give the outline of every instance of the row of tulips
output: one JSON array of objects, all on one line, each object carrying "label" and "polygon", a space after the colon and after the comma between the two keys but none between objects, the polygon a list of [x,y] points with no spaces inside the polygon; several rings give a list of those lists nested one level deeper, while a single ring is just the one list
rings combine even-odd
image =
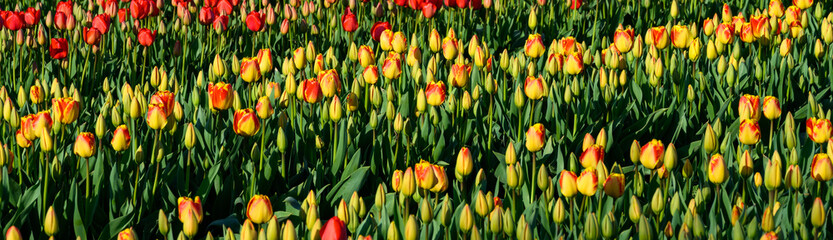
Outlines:
[{"label": "row of tulips", "polygon": [[481,238],[684,239],[696,238],[825,239],[829,234],[829,180],[833,179],[831,114],[833,19],[829,7],[811,0],[718,3],[694,1],[626,2],[460,0],[452,1],[341,1],[139,0],[11,3],[0,14],[0,63],[2,114],[0,137],[0,223],[7,239],[283,239],[388,239]]}]

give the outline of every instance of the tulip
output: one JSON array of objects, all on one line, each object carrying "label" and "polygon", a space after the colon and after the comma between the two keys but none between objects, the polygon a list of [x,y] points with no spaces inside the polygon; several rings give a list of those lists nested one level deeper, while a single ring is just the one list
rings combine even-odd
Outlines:
[{"label": "tulip", "polygon": [[671,41],[673,46],[677,48],[684,48],[688,47],[689,44],[691,39],[690,32],[686,26],[682,25],[677,25],[672,28],[671,33]]},{"label": "tulip", "polygon": [[383,74],[386,78],[391,80],[394,79],[398,79],[402,72],[401,67],[401,62],[399,54],[394,53],[390,53],[383,63],[382,70]]},{"label": "tulip", "polygon": [[[129,7],[132,18],[140,20],[146,18],[149,14],[153,4],[151,2],[144,0],[134,0],[130,3]],[[66,14],[71,15],[72,8],[68,8]],[[70,1],[68,5],[73,5]]]},{"label": "tulip", "polygon": [[768,9],[769,16],[776,18],[780,18],[783,16],[784,12],[784,7],[781,1],[782,0],[770,0],[768,5]]},{"label": "tulip", "polygon": [[429,189],[433,187],[435,183],[436,179],[433,173],[433,169],[430,163],[422,160],[414,166],[414,171],[417,185],[421,188],[425,189]]},{"label": "tulip", "polygon": [[625,180],[624,175],[620,173],[613,173],[608,176],[603,185],[604,191],[607,195],[616,198],[620,197],[624,194]]},{"label": "tulip", "polygon": [[77,137],[73,148],[73,152],[80,157],[84,158],[88,158],[92,156],[95,152],[95,137],[92,133],[88,132],[81,132]]},{"label": "tulip", "polygon": [[138,41],[141,45],[147,47],[151,45],[153,43],[156,36],[157,32],[156,30],[152,31],[148,29],[144,28],[140,28],[137,35]]},{"label": "tulip", "polygon": [[257,117],[255,112],[249,108],[237,110],[234,114],[233,128],[235,133],[241,136],[248,137],[255,135],[259,131],[260,123]]},{"label": "tulip", "polygon": [[68,49],[68,43],[66,39],[62,38],[52,38],[50,42],[49,51],[50,56],[54,59],[63,59],[67,57]]},{"label": "tulip", "polygon": [[748,150],[745,150],[743,154],[738,160],[738,170],[740,174],[744,177],[748,177],[752,172],[754,168],[754,164],[752,160],[751,156]]},{"label": "tulip", "polygon": [[351,33],[356,31],[358,28],[358,24],[356,16],[353,13],[350,8],[351,7],[346,7],[348,8],[345,8],[344,12],[341,18],[341,23],[343,30]]},{"label": "tulip", "polygon": [[734,27],[729,23],[722,23],[717,26],[717,28],[715,33],[716,35],[717,41],[725,45],[729,44],[733,42],[734,32]]},{"label": "tulip", "polygon": [[5,234],[5,239],[10,240],[21,240],[23,239],[21,234],[18,228],[14,226],[12,226],[8,228]]},{"label": "tulip", "polygon": [[713,154],[709,162],[708,175],[710,183],[711,182],[718,185],[722,184],[726,179],[727,174],[726,173],[726,168],[724,160],[722,155],[718,154]]},{"label": "tulip", "polygon": [[180,197],[177,199],[178,211],[178,217],[181,222],[185,222],[191,220],[188,218],[194,217],[198,224],[203,219],[203,212],[201,202],[199,196],[193,199],[189,197]]},{"label": "tulip", "polygon": [[443,82],[430,82],[427,86],[425,92],[425,96],[428,104],[432,106],[438,106],[442,105],[446,98],[445,85]]},{"label": "tulip", "polygon": [[[409,197],[413,195],[416,190],[417,183],[416,182],[414,174],[412,169],[410,167],[408,168],[407,168],[402,176],[400,184],[400,189],[402,194]],[[424,170],[422,171],[426,171],[428,170]]]},{"label": "tulip", "polygon": [[324,71],[318,74],[317,79],[320,85],[321,91],[325,97],[332,98],[336,93],[341,91],[341,84],[338,73],[337,74],[336,70],[330,70]]},{"label": "tulip", "polygon": [[321,240],[346,240],[348,239],[346,226],[345,226],[344,222],[337,217],[331,217],[321,229],[319,233]]},{"label": "tulip", "polygon": [[377,81],[379,76],[378,69],[375,65],[367,65],[369,66],[365,67],[362,73],[362,77],[367,84],[376,84]]},{"label": "tulip", "polygon": [[122,232],[119,232],[117,239],[120,240],[135,240],[139,239],[132,227],[121,231]]},{"label": "tulip", "polygon": [[[50,111],[41,111],[36,114],[32,117],[33,119],[29,126],[30,126],[31,134],[35,137],[42,137],[42,132],[48,132],[52,131],[53,121],[49,112]],[[31,140],[35,138],[31,138]]]},{"label": "tulip", "polygon": [[816,143],[821,144],[825,143],[831,136],[831,131],[833,131],[833,127],[829,119],[818,119],[814,117],[809,117],[806,122],[806,131],[809,137],[812,141]]},{"label": "tulip", "polygon": [[268,196],[262,195],[255,195],[249,200],[247,207],[247,218],[255,224],[261,224],[265,223],[271,219],[273,215],[271,203]]},{"label": "tulip", "polygon": [[443,38],[441,46],[443,53],[444,58],[447,60],[451,60],[457,57],[458,52],[457,39],[453,37],[449,36]]},{"label": "tulip", "polygon": [[264,75],[270,72],[273,68],[273,64],[271,50],[267,49],[259,49],[258,53],[256,58],[259,66],[258,68],[260,71],[260,75]]},{"label": "tulip", "polygon": [[614,34],[613,38],[614,44],[619,52],[626,53],[630,51],[634,44],[634,33],[632,28],[628,27],[627,29],[623,29],[621,25],[617,28]]},{"label": "tulip", "polygon": [[575,195],[578,189],[576,184],[577,178],[573,172],[565,170],[562,170],[560,174],[558,182],[560,191],[563,196],[569,198]]},{"label": "tulip", "polygon": [[576,185],[579,192],[586,196],[591,196],[595,195],[598,185],[598,178],[594,169],[585,169],[576,180]]},{"label": "tulip", "polygon": [[764,180],[764,184],[768,190],[772,191],[780,187],[782,178],[781,171],[781,160],[777,150],[773,155],[773,156],[767,164],[765,169]]},{"label": "tulip", "polygon": [[361,66],[366,68],[371,65],[375,64],[375,56],[372,49],[369,46],[363,45],[358,49],[358,59]]},{"label": "tulip", "polygon": [[740,40],[746,43],[750,43],[753,42],[757,40],[754,34],[753,28],[751,24],[752,23],[743,23],[740,28]]},{"label": "tulip", "polygon": [[545,92],[543,79],[540,75],[539,77],[528,76],[525,81],[524,88],[524,92],[529,99],[533,100],[537,100],[543,97]]},{"label": "tulip", "polygon": [[563,68],[564,72],[568,74],[569,75],[576,75],[580,73],[581,73],[584,68],[582,56],[583,55],[579,52],[574,52],[568,54],[564,56],[564,64]]},{"label": "tulip", "polygon": [[646,42],[651,45],[655,46],[658,49],[664,49],[668,44],[669,37],[665,27],[663,25],[658,27],[654,27],[650,28],[646,34]]},{"label": "tulip", "polygon": [[756,121],[760,120],[760,99],[758,96],[745,94],[740,98],[738,106],[738,111],[741,119],[752,119]]},{"label": "tulip", "polygon": [[663,155],[664,151],[664,147],[661,141],[654,139],[642,146],[640,155],[639,160],[645,167],[652,170],[656,168],[661,162]]},{"label": "tulip", "polygon": [[542,123],[537,123],[529,128],[526,134],[526,139],[525,146],[530,152],[534,153],[542,149],[544,145],[546,140],[545,135],[545,131],[546,131]]},{"label": "tulip", "polygon": [[739,129],[738,138],[741,143],[747,145],[753,145],[757,143],[760,139],[761,135],[759,125],[757,121],[752,120],[748,119],[741,120]]},{"label": "tulip", "polygon": [[165,112],[165,107],[161,104],[157,104],[151,103],[148,107],[147,113],[147,117],[146,121],[149,127],[152,129],[158,130],[164,127],[167,123],[167,115]]},{"label": "tulip", "polygon": [[791,41],[788,37],[787,39],[782,40],[781,44],[779,47],[779,54],[783,57],[787,56],[790,53],[791,49]]},{"label": "tulip", "polygon": [[380,37],[385,30],[389,30],[392,28],[390,23],[386,22],[376,22],[372,25],[371,30],[371,36],[374,41],[380,41]]},{"label": "tulip", "polygon": [[403,173],[401,170],[395,170],[392,176],[391,181],[391,186],[392,188],[395,192],[399,192],[401,184]]},{"label": "tulip", "polygon": [[771,96],[767,96],[764,98],[763,107],[763,111],[764,115],[767,119],[772,120],[779,118],[781,114],[781,110],[779,100],[775,97]]},{"label": "tulip", "polygon": [[231,107],[233,100],[234,92],[231,88],[231,85],[224,82],[218,82],[216,84],[210,82],[207,89],[212,110],[225,110]]},{"label": "tulip", "polygon": [[406,42],[407,42],[405,35],[400,31],[401,32],[395,32],[392,37],[390,45],[391,43],[392,50],[396,53],[400,53],[404,52],[407,48]]},{"label": "tulip", "polygon": [[[471,152],[467,147],[462,147],[457,156],[455,168],[455,173],[460,176],[464,177],[469,175],[473,169],[473,162]],[[463,181],[458,178],[458,181]]]},{"label": "tulip", "polygon": [[544,54],[545,50],[542,37],[540,34],[530,34],[527,39],[524,48],[524,52],[527,57],[532,58],[537,58]]},{"label": "tulip", "polygon": [[432,172],[434,176],[435,180],[435,182],[434,186],[428,189],[429,190],[434,193],[443,192],[447,190],[448,186],[448,180],[444,167],[437,165],[431,165]]},{"label": "tulip", "polygon": [[312,78],[302,82],[299,86],[299,90],[300,89],[304,90],[299,94],[303,94],[302,96],[303,100],[309,103],[313,104],[319,102],[321,99],[323,94],[319,83],[316,79]]},{"label": "tulip", "polygon": [[50,206],[47,211],[44,218],[43,223],[43,229],[46,234],[51,237],[55,236],[55,234],[59,232],[59,227],[58,218],[56,214],[53,206]]},{"label": "tulip", "polygon": [[84,42],[88,44],[89,45],[97,45],[101,39],[102,34],[98,29],[94,28],[90,28],[84,27],[82,31],[83,35]]},{"label": "tulip", "polygon": [[822,201],[820,197],[816,197],[813,204],[812,208],[810,212],[810,216],[812,225],[817,228],[820,227],[824,226],[825,219],[826,217],[824,204]]},{"label": "tulip", "polygon": [[261,77],[261,71],[259,67],[260,65],[258,58],[245,58],[241,60],[240,69],[240,76],[243,80],[247,82],[251,82],[258,81]]},{"label": "tulip", "polygon": [[803,10],[810,8],[813,4],[814,1],[812,0],[793,0],[793,4],[799,8]]},{"label": "tulip", "polygon": [[816,181],[821,182],[825,182],[833,179],[833,165],[828,154],[823,153],[819,153],[814,155],[813,160],[811,166],[811,175]]},{"label": "tulip", "polygon": [[264,14],[260,13],[256,11],[252,11],[246,16],[245,21],[246,26],[249,30],[254,32],[258,32],[262,30],[265,24],[264,23],[264,18],[265,18]]},{"label": "tulip", "polygon": [[52,109],[55,114],[57,114],[58,120],[63,124],[69,124],[73,122],[78,118],[80,110],[80,103],[72,98],[68,97],[64,98],[57,98],[52,100]]},{"label": "tulip", "polygon": [[115,129],[113,133],[113,137],[111,141],[111,146],[112,144],[113,149],[120,152],[125,150],[129,147],[130,143],[130,134],[128,129],[126,125],[122,124]]},{"label": "tulip", "polygon": [[456,87],[463,87],[467,86],[472,69],[469,65],[461,63],[454,63],[451,67],[448,78],[452,85]]}]

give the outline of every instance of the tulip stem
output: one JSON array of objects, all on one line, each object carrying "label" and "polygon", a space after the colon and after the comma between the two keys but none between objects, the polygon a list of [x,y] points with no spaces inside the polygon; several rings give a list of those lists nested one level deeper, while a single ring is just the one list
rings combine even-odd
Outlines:
[{"label": "tulip stem", "polygon": [[152,151],[152,157],[151,161],[154,162],[155,160],[156,164],[156,168],[154,180],[152,189],[152,193],[151,196],[155,196],[156,189],[157,187],[160,164],[158,160],[157,159],[157,144],[159,140],[160,136],[160,131],[162,130],[158,130],[157,129]]},{"label": "tulip stem", "polygon": [[488,140],[487,149],[490,150],[491,150],[492,131],[493,121],[493,112],[494,98],[493,94],[490,94],[489,116],[489,129]]},{"label": "tulip stem", "polygon": [[773,120],[770,120],[769,138],[769,143],[768,148],[771,148],[773,136],[773,132],[774,122]]},{"label": "tulip stem", "polygon": [[84,158],[86,165],[86,179],[85,183],[86,187],[86,198],[89,199],[90,191],[90,171],[89,160],[88,158]]},{"label": "tulip stem", "polygon": [[189,148],[187,155],[186,168],[184,173],[185,175],[185,183],[186,189],[189,189],[190,187],[189,183],[190,177],[190,171],[189,173],[191,162],[191,151]]},{"label": "tulip stem", "polygon": [[132,197],[134,208],[138,205],[136,201],[136,194],[138,190],[139,171],[140,167],[139,163],[137,161],[137,165],[135,171],[135,179],[133,193],[133,199]]},{"label": "tulip stem", "polygon": [[575,198],[573,197],[569,197],[568,203],[569,201],[569,206],[570,216],[569,214],[570,220],[570,230],[573,231],[575,230],[574,225],[574,219],[573,221],[574,215],[574,209],[573,209],[575,205]]}]

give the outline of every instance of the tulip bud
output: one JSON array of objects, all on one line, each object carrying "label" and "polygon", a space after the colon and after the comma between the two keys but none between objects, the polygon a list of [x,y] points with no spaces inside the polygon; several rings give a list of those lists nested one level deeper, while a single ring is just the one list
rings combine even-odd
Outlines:
[{"label": "tulip bud", "polygon": [[628,210],[629,219],[635,224],[637,223],[642,216],[642,207],[639,201],[636,197],[637,196],[632,196],[630,200],[630,206]]},{"label": "tulip bud", "polygon": [[437,217],[443,227],[449,227],[450,221],[451,223],[451,218],[453,213],[451,211],[451,203],[450,203],[448,195],[446,195],[441,203],[441,207],[440,209]]},{"label": "tulip bud", "polygon": [[639,220],[638,229],[639,240],[649,240],[653,238],[653,231],[650,224],[645,216],[642,216]]},{"label": "tulip bud", "polygon": [[[291,220],[286,220],[286,222],[283,227],[282,236],[281,234],[281,239],[286,240],[295,240],[296,238],[295,226]],[[310,232],[314,232],[317,234],[318,231],[315,228],[315,226],[313,226]],[[315,220],[317,221],[312,224],[315,225],[320,225],[320,220]],[[320,229],[320,226],[317,227]]]},{"label": "tulip bud", "polygon": [[458,225],[460,229],[463,233],[467,233],[472,229],[473,223],[473,217],[472,213],[468,204],[466,204],[463,208],[458,221]]},{"label": "tulip bud", "polygon": [[820,227],[824,226],[825,219],[826,217],[824,204],[821,199],[822,198],[816,197],[813,204],[810,214],[811,222],[814,227]]},{"label": "tulip bud", "polygon": [[597,220],[595,213],[590,213],[587,217],[587,218],[584,225],[584,235],[585,239],[590,240],[594,240],[598,238],[599,237]]},{"label": "tulip bud", "polygon": [[772,191],[780,187],[782,178],[781,173],[781,161],[780,156],[776,150],[773,154],[772,158],[767,164],[765,170],[765,185],[768,190]]},{"label": "tulip bud", "polygon": [[43,223],[44,234],[45,233],[51,237],[58,233],[59,229],[59,225],[57,217],[53,206],[50,206],[47,211],[44,218]]},{"label": "tulip bud", "polygon": [[164,211],[160,209],[159,211],[158,218],[158,227],[159,231],[163,236],[167,236],[167,234],[169,230],[169,224],[167,216],[164,212]]}]

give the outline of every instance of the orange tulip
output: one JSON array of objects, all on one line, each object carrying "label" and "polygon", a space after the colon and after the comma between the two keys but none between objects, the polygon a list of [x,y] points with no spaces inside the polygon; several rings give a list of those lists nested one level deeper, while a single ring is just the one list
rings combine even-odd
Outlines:
[{"label": "orange tulip", "polygon": [[740,32],[740,40],[746,43],[750,43],[753,42],[757,40],[754,34],[753,28],[751,24],[752,23],[744,23],[741,25]]},{"label": "orange tulip", "polygon": [[559,40],[557,47],[558,52],[565,56],[574,53],[582,53],[583,50],[580,45],[576,43],[576,39],[573,37],[566,37]]},{"label": "orange tulip", "polygon": [[731,23],[735,34],[739,34],[741,30],[742,25],[746,23],[746,21],[743,15],[739,13],[739,15],[735,16],[732,17]]},{"label": "orange tulip", "polygon": [[207,90],[208,90],[209,98],[212,110],[226,110],[232,106],[233,101],[234,97],[234,93],[232,89],[231,90],[231,85],[224,82],[218,82],[216,83],[209,83]]},{"label": "orange tulip", "polygon": [[574,173],[566,170],[562,170],[560,174],[558,184],[559,184],[559,188],[563,196],[569,198],[573,196],[577,193],[577,184],[576,186],[577,177]]},{"label": "orange tulip", "polygon": [[739,128],[738,138],[741,143],[747,145],[753,145],[757,143],[760,139],[761,135],[759,126],[758,122],[750,119],[742,119]]},{"label": "orange tulip", "polygon": [[646,35],[646,43],[653,45],[658,49],[664,49],[668,44],[669,37],[666,29],[663,25],[658,27],[654,27],[649,29]]},{"label": "orange tulip", "polygon": [[319,73],[317,79],[320,85],[321,90],[324,96],[330,98],[328,97],[333,97],[336,93],[340,92],[342,87],[340,82],[338,73],[334,70],[330,70],[324,71]]},{"label": "orange tulip", "polygon": [[767,119],[772,120],[779,118],[781,114],[781,110],[779,101],[776,97],[772,96],[767,96],[764,98],[763,107],[762,106],[764,115]]},{"label": "orange tulip", "polygon": [[733,42],[734,32],[734,28],[731,24],[727,23],[722,23],[718,25],[718,26],[715,33],[718,41],[723,44],[729,44]]},{"label": "orange tulip", "polygon": [[115,129],[113,133],[113,137],[111,141],[111,145],[115,151],[123,151],[127,149],[130,145],[130,140],[131,140],[129,131],[126,125],[122,124]]},{"label": "orange tulip", "polygon": [[437,165],[431,165],[433,174],[436,181],[434,185],[434,186],[429,189],[430,191],[435,193],[442,192],[446,191],[448,187],[448,180],[446,172],[444,167]]},{"label": "orange tulip", "polygon": [[175,100],[174,96],[172,92],[165,90],[158,91],[153,95],[152,95],[150,100],[150,104],[160,104],[163,108],[165,113],[165,117],[169,116],[172,112],[175,106]]},{"label": "orange tulip", "polygon": [[414,171],[417,185],[421,188],[426,189],[430,189],[434,187],[436,179],[432,165],[426,161],[422,160],[414,166]]},{"label": "orange tulip", "polygon": [[259,130],[260,124],[255,112],[249,108],[244,109],[240,109],[234,113],[233,129],[235,133],[241,136],[248,137],[255,135]]},{"label": "orange tulip", "polygon": [[88,158],[92,156],[95,152],[95,137],[92,133],[88,132],[81,132],[77,137],[75,143],[73,147],[73,152],[80,157],[84,158]]},{"label": "orange tulip", "polygon": [[425,92],[426,96],[426,102],[430,105],[434,106],[438,106],[442,105],[446,97],[445,84],[442,82],[432,82],[427,85]]},{"label": "orange tulip", "polygon": [[181,222],[185,222],[188,219],[192,217],[190,214],[196,214],[197,222],[201,222],[203,216],[203,212],[201,202],[199,196],[193,199],[189,197],[179,197],[177,201],[178,207],[178,217]]},{"label": "orange tulip", "polygon": [[593,144],[583,151],[580,157],[580,162],[583,167],[589,169],[595,169],[598,163],[604,161],[604,150],[603,146],[597,144]]},{"label": "orange tulip", "polygon": [[31,141],[24,136],[22,129],[18,129],[15,134],[16,142],[17,143],[19,147],[26,148],[30,147],[32,143]]},{"label": "orange tulip", "polygon": [[833,164],[828,154],[824,153],[819,153],[814,155],[813,160],[811,166],[811,176],[817,181],[821,182],[825,182],[833,179]]},{"label": "orange tulip", "polygon": [[248,203],[246,213],[248,219],[252,221],[252,223],[258,224],[262,224],[267,222],[271,219],[273,215],[271,202],[268,196],[262,195],[254,195]]},{"label": "orange tulip", "polygon": [[34,130],[34,135],[39,138],[44,131],[49,132],[52,130],[53,121],[52,119],[49,111],[41,111],[34,115],[34,119],[33,123],[32,123],[34,127],[32,130]]},{"label": "orange tulip", "polygon": [[147,117],[146,121],[148,125],[151,129],[159,130],[164,127],[167,123],[167,117],[164,106],[161,104],[156,104],[152,103],[148,106]]},{"label": "orange tulip", "polygon": [[738,107],[738,111],[741,119],[751,119],[757,121],[760,119],[760,98],[756,95],[752,95],[746,94],[740,97]]},{"label": "orange tulip", "polygon": [[710,36],[714,33],[715,27],[716,22],[711,18],[706,18],[703,22],[703,29],[704,33],[706,36]]},{"label": "orange tulip", "polygon": [[671,33],[671,40],[674,47],[679,48],[687,48],[691,40],[690,32],[687,27],[688,26],[682,25],[677,25],[672,28]]},{"label": "orange tulip", "polygon": [[248,82],[252,82],[257,81],[261,78],[261,74],[259,66],[260,66],[259,60],[256,58],[242,58],[240,66],[240,76],[244,81]]},{"label": "orange tulip", "polygon": [[598,186],[598,177],[594,169],[585,169],[579,176],[576,181],[577,188],[579,192],[586,196],[592,196],[596,193]]},{"label": "orange tulip", "polygon": [[658,165],[662,163],[664,150],[664,146],[662,142],[656,139],[654,139],[642,146],[641,150],[641,154],[639,159],[643,166],[651,170],[655,169]]},{"label": "orange tulip", "polygon": [[620,197],[624,194],[625,180],[624,175],[620,173],[613,173],[608,176],[603,185],[604,190],[607,195],[616,198]]},{"label": "orange tulip", "polygon": [[749,22],[752,28],[755,38],[770,38],[770,29],[769,20],[766,15],[760,14],[761,15],[752,16]]},{"label": "orange tulip", "polygon": [[537,58],[541,56],[545,52],[545,48],[543,42],[542,36],[539,34],[530,34],[527,39],[524,48],[524,52],[527,57],[533,58]]},{"label": "orange tulip", "polygon": [[792,6],[788,7],[784,14],[784,21],[788,24],[786,25],[790,25],[796,22],[800,22],[801,20],[802,11],[796,6]]},{"label": "orange tulip", "polygon": [[79,102],[70,97],[66,97],[64,98],[58,98],[52,100],[53,108],[53,112],[55,112],[59,121],[64,124],[68,124],[74,122],[78,118],[80,110],[80,106]]},{"label": "orange tulip", "polygon": [[392,177],[391,181],[391,185],[392,189],[396,192],[399,192],[403,172],[400,170],[395,170]]},{"label": "orange tulip", "polygon": [[313,78],[306,80],[301,82],[298,88],[303,90],[303,99],[308,103],[316,103],[320,101],[322,97],[322,91],[318,81]]},{"label": "orange tulip", "polygon": [[540,75],[539,77],[528,76],[525,81],[524,88],[524,92],[529,99],[533,100],[537,100],[543,97],[545,90],[543,84],[543,79]]},{"label": "orange tulip", "polygon": [[461,63],[454,63],[451,67],[448,78],[452,85],[456,87],[465,87],[468,83],[470,75],[471,70],[471,66]]},{"label": "orange tulip", "polygon": [[258,100],[256,104],[255,111],[258,117],[262,119],[266,119],[273,115],[274,111],[274,109],[272,106],[270,99],[266,96],[261,96]]},{"label": "orange tulip", "polygon": [[806,120],[806,131],[809,137],[812,141],[816,143],[821,144],[825,143],[831,136],[831,131],[833,128],[829,119],[819,119],[812,117]]},{"label": "orange tulip", "polygon": [[20,128],[19,130],[26,139],[31,141],[37,138],[35,134],[35,124],[34,124],[36,116],[35,114],[30,114],[25,116],[20,119]]},{"label": "orange tulip", "polygon": [[634,30],[629,27],[627,29],[623,29],[621,25],[617,28],[614,34],[613,38],[614,44],[619,52],[626,53],[630,51],[633,45],[634,41]]},{"label": "orange tulip", "polygon": [[545,133],[546,129],[544,127],[541,123],[537,123],[529,128],[526,134],[526,140],[525,145],[528,150],[533,153],[541,150],[546,142]]},{"label": "orange tulip", "polygon": [[394,53],[390,53],[384,61],[382,68],[383,74],[386,78],[391,80],[394,79],[398,79],[400,76],[402,71],[401,68],[401,60],[399,54]]}]

